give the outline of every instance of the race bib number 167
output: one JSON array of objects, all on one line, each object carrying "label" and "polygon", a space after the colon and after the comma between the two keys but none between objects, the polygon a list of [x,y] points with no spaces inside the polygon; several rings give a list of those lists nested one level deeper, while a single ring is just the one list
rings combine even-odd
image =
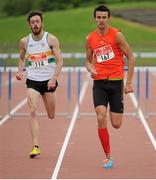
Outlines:
[{"label": "race bib number 167", "polygon": [[113,59],[114,57],[115,56],[113,51],[110,45],[106,45],[106,46],[101,47],[94,50],[94,53],[96,57],[98,63],[99,61],[99,63]]}]

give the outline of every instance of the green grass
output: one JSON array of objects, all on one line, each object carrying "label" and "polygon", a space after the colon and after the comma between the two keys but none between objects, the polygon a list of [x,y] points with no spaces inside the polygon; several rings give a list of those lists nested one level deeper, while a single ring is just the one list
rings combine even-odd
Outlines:
[{"label": "green grass", "polygon": [[[45,26],[44,29],[52,33],[58,37],[60,41],[61,46],[64,52],[83,52],[85,44],[85,38],[87,34],[95,28],[95,25],[93,21],[93,15],[92,15],[94,7],[88,7],[86,8],[73,9],[62,11],[58,11],[48,12],[44,14],[45,21],[44,22]],[[146,27],[146,26],[131,22],[119,18],[111,17],[111,25],[115,26],[121,29],[134,51],[154,51],[156,44],[156,28]],[[0,19],[0,32],[1,36],[0,41],[1,53],[2,51],[11,52],[18,52],[18,46],[20,38],[27,35],[30,31],[27,24],[26,17],[20,16],[22,17],[15,17]],[[135,7],[156,7],[156,2],[149,3],[146,2],[142,3],[126,3],[110,5],[110,9],[121,8],[119,9],[128,7],[130,8]]]},{"label": "green grass", "polygon": [[[58,37],[61,45],[64,51],[69,52],[79,52],[84,50],[85,38],[87,34],[95,28],[93,21],[88,14],[91,13],[89,9],[78,9],[74,11],[73,10],[62,12],[49,13],[45,13],[45,30],[49,31]],[[130,44],[134,51],[155,51],[156,43],[156,29],[135,23],[131,22],[118,18],[112,17],[111,20],[111,24],[116,27],[120,28],[127,40]],[[27,35],[30,32],[26,21],[24,17],[20,17],[14,18],[15,17],[11,18],[5,19],[0,20],[0,31],[1,37],[0,44],[8,45],[9,49],[4,51],[17,52],[17,50],[20,38]],[[73,18],[69,18],[69,16],[72,17]],[[78,15],[81,14],[81,16]]]},{"label": "green grass", "polygon": [[[85,60],[84,58],[78,59],[71,58],[69,59],[64,59],[64,66],[85,66]],[[156,66],[156,60],[152,58],[151,59],[149,58],[137,58],[136,60],[136,64],[134,65],[139,66]],[[5,60],[1,60],[0,62],[0,66],[6,67],[11,66],[18,66],[18,59],[9,59]],[[127,65],[127,61],[125,61],[125,65]]]},{"label": "green grass", "polygon": [[136,23],[124,20],[120,18],[113,17],[111,23],[112,21],[112,25],[119,28],[125,36],[125,37],[135,52],[136,51],[149,51],[153,52],[155,51],[156,43],[156,28],[154,28],[139,24],[140,23]]},{"label": "green grass", "polygon": [[144,58],[140,59],[136,59],[136,66],[156,66],[156,60],[152,58],[151,59],[149,58]]},{"label": "green grass", "polygon": [[[93,19],[93,14],[94,6],[89,7],[60,11],[46,12],[44,15],[44,25],[45,23],[44,29],[49,32],[52,33],[58,37],[60,42],[61,48],[63,52],[85,52],[85,39],[88,33],[95,29],[95,25]],[[128,21],[115,17],[111,17],[110,23],[121,30],[129,43],[133,51],[155,52],[156,42],[156,27],[154,28]],[[13,53],[19,51],[19,41],[22,37],[27,35],[30,31],[25,16],[18,17],[12,17],[8,18],[0,19],[0,35],[1,33],[0,42],[0,53],[9,52]],[[114,4],[110,4],[110,9],[135,8],[156,8],[156,2],[145,2],[141,3],[130,3]],[[141,64],[145,62],[150,62],[151,64],[155,64],[154,59],[148,61],[142,60]],[[68,60],[69,65],[73,63],[73,60]]]}]

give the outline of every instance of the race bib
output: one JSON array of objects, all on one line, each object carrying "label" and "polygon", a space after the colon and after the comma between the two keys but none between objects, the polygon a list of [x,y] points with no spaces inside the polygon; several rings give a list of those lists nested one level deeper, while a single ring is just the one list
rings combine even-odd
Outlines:
[{"label": "race bib", "polygon": [[32,67],[36,68],[41,67],[47,66],[48,65],[48,61],[47,60],[45,61],[39,61],[33,62],[31,63]]},{"label": "race bib", "polygon": [[96,57],[98,63],[99,63],[113,59],[115,56],[113,51],[110,45],[106,45],[106,46],[101,47],[94,50],[94,53]]},{"label": "race bib", "polygon": [[45,53],[40,53],[42,54],[34,54],[29,56],[29,61],[31,61],[31,66],[35,68],[47,66],[48,65],[48,61],[47,56]]}]

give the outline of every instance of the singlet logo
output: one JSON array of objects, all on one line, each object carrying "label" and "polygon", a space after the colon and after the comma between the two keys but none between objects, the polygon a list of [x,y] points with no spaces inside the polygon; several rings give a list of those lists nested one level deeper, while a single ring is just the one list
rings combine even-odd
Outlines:
[{"label": "singlet logo", "polygon": [[30,49],[32,46],[33,48],[33,44],[29,44]]},{"label": "singlet logo", "polygon": [[44,47],[46,45],[43,43],[41,43],[41,47]]},{"label": "singlet logo", "polygon": [[96,57],[98,63],[99,63],[113,59],[115,56],[113,51],[111,47],[111,45],[105,45],[107,46],[103,46],[94,50],[94,53]]}]

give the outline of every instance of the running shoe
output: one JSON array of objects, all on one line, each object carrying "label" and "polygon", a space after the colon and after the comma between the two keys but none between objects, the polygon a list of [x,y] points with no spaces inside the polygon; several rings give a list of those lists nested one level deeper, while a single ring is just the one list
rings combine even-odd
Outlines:
[{"label": "running shoe", "polygon": [[113,162],[112,158],[107,159],[109,158],[106,159],[103,161],[104,163],[103,167],[106,169],[112,168],[113,164]]},{"label": "running shoe", "polygon": [[31,153],[29,155],[31,159],[35,157],[40,154],[40,150],[39,147],[33,146]]}]

